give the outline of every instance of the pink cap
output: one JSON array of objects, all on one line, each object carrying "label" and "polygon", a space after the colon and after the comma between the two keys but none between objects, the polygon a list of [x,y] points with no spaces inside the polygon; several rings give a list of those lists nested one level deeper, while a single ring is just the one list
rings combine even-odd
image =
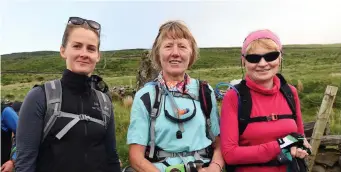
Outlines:
[{"label": "pink cap", "polygon": [[245,39],[243,43],[242,51],[241,51],[243,56],[244,55],[246,54],[246,49],[252,41],[259,39],[266,38],[273,40],[279,47],[280,50],[282,50],[282,45],[279,38],[277,37],[278,36],[271,31],[266,29],[264,30],[258,30],[250,33]]}]

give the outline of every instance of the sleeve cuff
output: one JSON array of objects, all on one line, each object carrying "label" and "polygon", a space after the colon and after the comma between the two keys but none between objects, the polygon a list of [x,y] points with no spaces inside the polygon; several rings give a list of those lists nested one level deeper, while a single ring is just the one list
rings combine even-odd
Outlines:
[{"label": "sleeve cuff", "polygon": [[133,144],[137,144],[145,146],[149,145],[147,144],[149,143],[145,143],[145,141],[138,139],[128,139],[127,142],[128,145]]}]

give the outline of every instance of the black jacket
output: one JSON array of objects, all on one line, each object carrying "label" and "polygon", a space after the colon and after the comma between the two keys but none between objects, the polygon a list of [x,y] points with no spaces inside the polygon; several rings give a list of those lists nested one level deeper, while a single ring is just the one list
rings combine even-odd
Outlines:
[{"label": "black jacket", "polygon": [[[17,151],[16,172],[110,172],[119,172],[120,170],[118,155],[116,149],[115,128],[113,111],[111,114],[111,120],[106,130],[102,125],[89,121],[80,121],[59,141],[55,136],[66,124],[72,120],[71,118],[58,118],[43,143],[40,143],[42,137],[43,125],[43,121],[46,109],[46,101],[44,87],[40,87],[36,87],[30,91],[24,101],[20,111],[20,115],[17,133]],[[101,112],[97,100],[96,93],[91,89],[89,76],[80,75],[65,69],[61,80],[62,86],[62,100],[61,111],[76,114],[85,114],[97,119],[102,120]]]}]

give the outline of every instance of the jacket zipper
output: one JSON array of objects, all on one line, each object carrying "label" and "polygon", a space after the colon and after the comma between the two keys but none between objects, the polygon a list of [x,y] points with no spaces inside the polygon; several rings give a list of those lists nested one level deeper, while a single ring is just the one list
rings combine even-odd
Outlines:
[{"label": "jacket zipper", "polygon": [[[84,115],[83,102],[82,96],[80,96],[81,108],[81,114]],[[86,139],[87,135],[87,122],[84,122],[85,139]],[[84,151],[84,161],[86,165],[87,163],[87,153],[88,152]]]}]

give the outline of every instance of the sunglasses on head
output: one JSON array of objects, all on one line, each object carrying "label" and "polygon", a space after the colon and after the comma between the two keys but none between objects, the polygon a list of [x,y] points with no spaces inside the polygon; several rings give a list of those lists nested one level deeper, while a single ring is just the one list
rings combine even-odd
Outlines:
[{"label": "sunglasses on head", "polygon": [[68,21],[68,23],[70,23],[76,25],[83,25],[85,21],[91,28],[92,28],[96,30],[100,31],[101,27],[101,26],[98,22],[91,20],[84,19],[79,17],[70,17]]},{"label": "sunglasses on head", "polygon": [[250,63],[259,63],[263,57],[266,62],[270,62],[275,60],[279,57],[280,53],[279,51],[272,51],[274,52],[270,52],[262,55],[260,54],[249,54],[245,56],[243,55],[246,60]]}]

